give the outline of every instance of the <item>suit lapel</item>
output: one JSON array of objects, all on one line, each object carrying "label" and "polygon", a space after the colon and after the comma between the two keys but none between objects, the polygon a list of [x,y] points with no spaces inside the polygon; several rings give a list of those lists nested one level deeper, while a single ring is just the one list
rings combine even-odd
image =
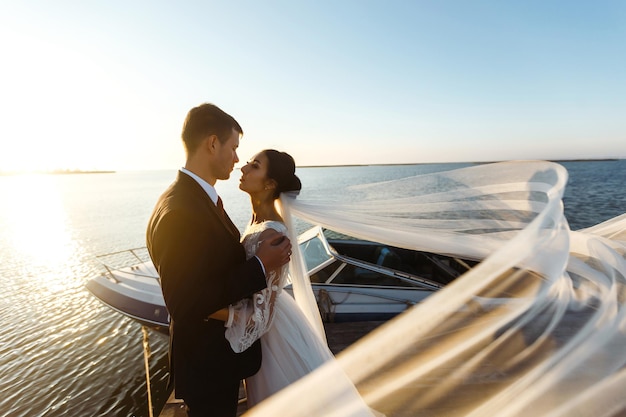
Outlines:
[{"label": "suit lapel", "polygon": [[238,229],[234,223],[232,221],[226,212],[224,212],[225,217],[224,222],[226,226],[229,230],[237,239],[238,241],[240,238],[240,233]]},{"label": "suit lapel", "polygon": [[179,171],[178,174],[178,181],[194,191],[192,192],[197,195],[202,200],[216,220],[224,226],[229,233],[235,237],[238,242],[240,238],[240,233],[238,229],[225,211],[221,214],[219,210],[207,194],[195,180],[186,174]]},{"label": "suit lapel", "polygon": [[230,218],[226,212],[219,209],[209,198],[210,205],[211,205],[214,212],[228,231],[232,234],[239,240],[240,236],[239,231]]}]

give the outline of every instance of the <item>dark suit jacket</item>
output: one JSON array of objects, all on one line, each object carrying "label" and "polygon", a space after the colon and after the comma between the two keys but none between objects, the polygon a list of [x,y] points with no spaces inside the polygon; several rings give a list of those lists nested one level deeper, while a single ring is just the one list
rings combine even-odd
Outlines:
[{"label": "dark suit jacket", "polygon": [[233,352],[224,336],[225,330],[223,321],[208,319],[210,314],[267,287],[261,263],[255,258],[246,261],[245,251],[239,240],[239,232],[229,218],[220,215],[215,205],[199,184],[187,174],[179,172],[176,180],[162,195],[156,205],[147,227],[147,246],[151,257],[160,276],[163,295],[170,317],[170,383],[174,382],[177,398],[205,393],[215,384],[241,379],[257,372],[261,362],[261,349],[258,341],[247,350],[239,354]]}]

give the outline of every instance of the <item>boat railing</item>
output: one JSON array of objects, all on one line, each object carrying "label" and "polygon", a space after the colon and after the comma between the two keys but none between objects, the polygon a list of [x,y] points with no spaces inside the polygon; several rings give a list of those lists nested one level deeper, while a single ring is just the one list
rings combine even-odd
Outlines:
[{"label": "boat railing", "polygon": [[113,273],[124,268],[133,268],[140,264],[147,262],[150,260],[149,254],[146,247],[138,247],[136,248],[128,249],[104,254],[96,256],[106,270],[109,276],[115,279],[115,274]]},{"label": "boat railing", "polygon": [[[395,302],[396,303],[404,304],[407,306],[412,306],[418,303],[420,301],[414,301],[403,297],[395,296],[386,293],[376,292],[375,294],[367,290],[368,287],[350,284],[337,284],[332,287],[332,293],[341,293],[345,294],[345,298],[339,301],[333,300],[333,304],[338,305],[344,303],[350,295],[361,295]],[[318,293],[322,291],[329,294],[329,290],[325,288],[317,288],[324,284],[312,284],[312,288]],[[390,288],[400,290],[407,289],[402,287],[388,287]],[[378,289],[378,288],[370,285],[369,289]]]}]

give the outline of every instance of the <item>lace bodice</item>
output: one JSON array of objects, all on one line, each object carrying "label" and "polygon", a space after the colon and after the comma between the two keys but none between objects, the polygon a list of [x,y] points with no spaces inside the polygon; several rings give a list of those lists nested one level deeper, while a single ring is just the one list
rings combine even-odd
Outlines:
[{"label": "lace bodice", "polygon": [[[274,304],[287,281],[288,271],[288,266],[286,265],[277,270],[266,271],[267,288],[255,294],[250,298],[244,299],[229,306],[229,321],[227,322],[226,337],[234,351],[239,353],[247,349],[269,329],[272,323]],[[284,234],[288,233],[287,228],[283,223],[275,221],[267,221],[262,223],[249,225],[243,235],[242,242],[246,251],[247,258],[254,256],[259,246],[261,233],[270,228]]]}]

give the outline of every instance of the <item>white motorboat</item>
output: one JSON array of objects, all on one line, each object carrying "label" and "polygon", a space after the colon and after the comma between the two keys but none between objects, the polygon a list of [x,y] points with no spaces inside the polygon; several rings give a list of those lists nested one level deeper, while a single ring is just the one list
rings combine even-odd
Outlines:
[{"label": "white motorboat", "polygon": [[[373,242],[341,238],[330,239],[321,227],[314,227],[301,235],[298,240],[323,321],[332,322],[386,320],[404,311],[446,285],[471,267],[473,263],[455,258],[393,247]],[[147,326],[167,333],[169,318],[160,287],[159,276],[144,247],[99,256],[106,270],[86,283],[86,287],[94,296],[113,309]],[[284,289],[292,294],[291,284]]]}]

